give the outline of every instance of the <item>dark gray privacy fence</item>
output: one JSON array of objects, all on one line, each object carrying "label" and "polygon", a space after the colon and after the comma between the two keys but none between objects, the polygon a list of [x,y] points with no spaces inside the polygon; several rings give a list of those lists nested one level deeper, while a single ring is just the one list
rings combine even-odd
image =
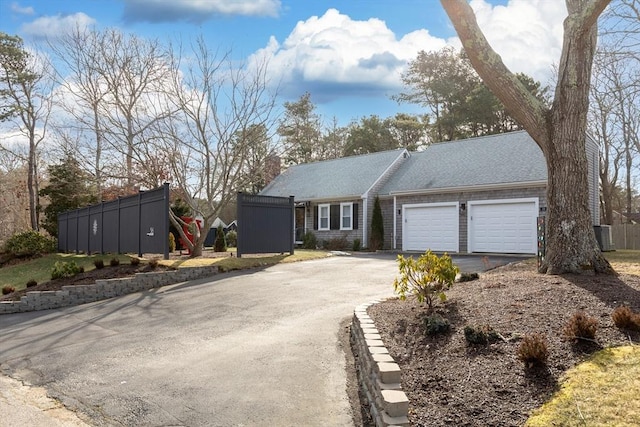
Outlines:
[{"label": "dark gray privacy fence", "polygon": [[294,253],[294,232],[295,228],[294,217],[294,197],[276,197],[244,194],[238,192],[237,205],[237,224],[238,228],[237,245],[237,256],[240,257],[244,254],[269,253],[278,253],[285,252]]},{"label": "dark gray privacy fence", "polygon": [[165,184],[161,187],[134,195],[72,211],[65,212],[58,215],[58,250],[62,252],[107,253],[137,253],[139,257],[144,253],[163,253],[165,259],[169,259],[169,184]]}]

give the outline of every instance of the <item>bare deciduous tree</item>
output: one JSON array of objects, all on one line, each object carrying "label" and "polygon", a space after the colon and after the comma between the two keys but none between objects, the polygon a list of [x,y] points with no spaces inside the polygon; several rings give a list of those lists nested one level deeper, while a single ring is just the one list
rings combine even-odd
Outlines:
[{"label": "bare deciduous tree", "polygon": [[533,96],[504,64],[498,54],[492,49],[478,25],[473,11],[466,0],[440,0],[443,6],[454,25],[471,63],[487,86],[502,102],[509,113],[525,128],[541,149],[545,156],[548,172],[547,203],[547,250],[545,260],[539,271],[551,274],[573,273],[582,274],[586,272],[610,273],[614,271],[600,252],[593,231],[589,203],[587,172],[587,158],[585,150],[587,113],[589,105],[589,90],[592,63],[596,45],[598,18],[610,0],[566,0],[568,15],[565,20],[563,47],[558,67],[558,78],[552,106],[549,108]]}]

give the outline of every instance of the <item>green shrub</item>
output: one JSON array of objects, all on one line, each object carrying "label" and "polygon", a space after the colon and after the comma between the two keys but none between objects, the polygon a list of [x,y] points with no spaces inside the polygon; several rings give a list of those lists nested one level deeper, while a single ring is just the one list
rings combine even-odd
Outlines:
[{"label": "green shrub", "polygon": [[230,247],[237,247],[237,232],[233,230],[230,230],[230,231],[226,233],[226,237],[227,245]]},{"label": "green shrub", "polygon": [[174,234],[170,232],[169,235],[169,250],[170,252],[174,252],[176,249],[176,240]]},{"label": "green shrub", "polygon": [[576,341],[582,339],[593,340],[596,334],[598,325],[598,319],[590,317],[583,312],[576,312],[563,328],[563,334],[566,339]]},{"label": "green shrub", "polygon": [[55,252],[57,248],[56,241],[46,237],[32,230],[15,234],[9,238],[5,244],[4,251],[15,257],[24,257]]},{"label": "green shrub", "polygon": [[432,336],[449,332],[451,328],[448,320],[439,315],[435,314],[426,317],[424,321],[425,330],[426,334]]},{"label": "green shrub", "polygon": [[316,235],[312,232],[308,231],[304,234],[303,239],[302,248],[307,249],[317,249],[318,244]]},{"label": "green shrub", "polygon": [[640,331],[640,314],[633,312],[629,307],[625,306],[618,306],[612,313],[612,319],[615,325],[619,328],[631,330]]},{"label": "green shrub", "polygon": [[464,329],[464,334],[466,341],[470,344],[480,345],[484,345],[490,342],[498,341],[499,335],[489,326],[474,327],[474,326],[467,325]]},{"label": "green shrub", "polygon": [[408,294],[414,294],[420,303],[426,303],[430,311],[432,309],[434,300],[438,297],[442,302],[446,301],[446,296],[445,291],[451,287],[459,270],[453,263],[450,257],[445,253],[441,258],[429,251],[420,256],[417,260],[412,257],[406,258],[399,254],[397,259],[399,264],[400,278],[394,279],[394,289],[399,295],[401,300],[405,300]]},{"label": "green shrub", "polygon": [[227,247],[224,233],[223,228],[220,224],[216,231],[216,235],[214,243],[214,251],[217,252],[225,252],[227,251]]},{"label": "green shrub", "polygon": [[77,265],[75,261],[64,262],[62,261],[57,261],[54,265],[51,275],[52,280],[69,277],[72,277],[80,273],[85,269]]},{"label": "green shrub", "polygon": [[26,283],[26,287],[29,288],[37,286],[37,281],[33,279],[31,279]]},{"label": "green shrub", "polygon": [[110,265],[111,267],[115,267],[120,265],[120,261],[119,258],[115,257],[113,257],[110,261]]},{"label": "green shrub", "polygon": [[549,354],[545,336],[537,332],[532,334],[525,335],[520,344],[518,350],[518,359],[524,363],[526,367],[531,368],[535,366],[542,366],[546,364]]},{"label": "green shrub", "polygon": [[133,266],[138,266],[140,263],[140,259],[136,257],[132,257],[130,260],[130,264]]},{"label": "green shrub", "polygon": [[94,262],[93,262],[96,269],[100,269],[104,268],[104,261],[101,259],[95,259]]},{"label": "green shrub", "polygon": [[7,295],[16,291],[16,289],[14,286],[8,285],[4,285],[2,289],[2,293],[3,295]]},{"label": "green shrub", "polygon": [[362,247],[361,246],[361,240],[359,239],[355,239],[353,240],[352,249],[355,253],[356,252],[360,251]]}]

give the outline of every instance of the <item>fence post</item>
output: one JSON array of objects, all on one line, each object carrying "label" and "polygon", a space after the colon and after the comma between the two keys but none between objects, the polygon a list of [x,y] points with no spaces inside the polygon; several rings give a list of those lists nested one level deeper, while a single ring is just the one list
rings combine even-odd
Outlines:
[{"label": "fence post", "polygon": [[236,214],[237,221],[236,226],[237,224],[237,232],[236,253],[237,257],[241,259],[242,253],[242,230],[241,226],[243,210],[242,210],[244,195],[242,192],[237,192],[237,216]]},{"label": "fence post", "polygon": [[142,205],[141,201],[142,195],[142,191],[140,190],[139,189],[137,201],[138,213],[138,257],[142,258],[142,246],[141,248],[142,240],[142,230],[141,226],[142,216],[142,211],[141,207]]},{"label": "fence post", "polygon": [[291,235],[289,241],[290,239],[290,255],[294,255],[295,239],[295,205],[294,196],[289,196],[289,210],[291,218]]},{"label": "fence post", "polygon": [[169,232],[169,214],[170,206],[169,199],[170,195],[169,190],[169,183],[165,181],[163,190],[164,204],[164,212],[165,218],[163,222],[164,224],[164,233],[163,231],[164,239],[164,259],[167,260],[169,259],[169,238],[168,240]]}]

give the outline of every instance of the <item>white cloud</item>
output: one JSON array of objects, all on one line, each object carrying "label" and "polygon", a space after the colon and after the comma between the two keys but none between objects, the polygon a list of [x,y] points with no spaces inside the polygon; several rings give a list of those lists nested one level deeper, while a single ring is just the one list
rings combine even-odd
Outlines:
[{"label": "white cloud", "polygon": [[435,50],[445,46],[446,40],[431,36],[427,30],[414,31],[398,39],[382,20],[373,18],[365,21],[356,21],[334,9],[329,9],[322,17],[314,16],[304,21],[300,21],[281,45],[273,36],[267,46],[254,54],[252,60],[267,58],[272,79],[278,81],[286,95],[297,97],[307,90],[313,93],[315,99],[323,98],[327,100],[346,92],[355,91],[360,93],[394,91],[400,88],[400,75],[407,61],[416,57],[418,50]]},{"label": "white cloud", "polygon": [[[322,102],[337,98],[344,94],[374,95],[378,96],[396,92],[402,89],[400,76],[406,67],[407,61],[414,59],[420,50],[437,50],[448,44],[459,49],[461,45],[457,37],[445,39],[432,36],[427,29],[414,31],[400,37],[387,27],[384,21],[374,18],[363,21],[354,20],[335,9],[329,9],[324,15],[311,17],[298,23],[284,41],[280,42],[273,36],[267,45],[252,56],[251,60],[267,59],[272,80],[280,83],[282,94],[287,97],[298,97],[305,91],[311,92],[317,102]],[[559,59],[562,45],[563,21],[566,16],[564,2],[543,0],[510,0],[506,6],[492,6],[484,0],[472,0],[471,4],[477,16],[478,22],[489,41],[508,67],[515,72],[523,72],[547,85],[552,75],[552,67]]]},{"label": "white cloud", "polygon": [[546,84],[552,75],[552,65],[559,61],[562,49],[563,29],[563,22],[567,15],[566,8],[563,1],[533,0],[510,0],[506,6],[492,6],[484,0],[472,0],[470,4],[474,10],[479,24],[489,42],[497,53],[500,54],[505,64],[514,72],[523,72]]},{"label": "white cloud", "polygon": [[232,1],[226,0],[125,0],[124,20],[128,22],[160,22],[187,21],[202,22],[217,14],[224,15],[267,16],[276,17],[281,7],[281,0],[236,0]]},{"label": "white cloud", "polygon": [[14,2],[11,4],[11,8],[12,12],[19,14],[26,15],[32,15],[34,14],[34,10],[32,6],[24,7],[20,6],[18,2]]},{"label": "white cloud", "polygon": [[43,16],[29,23],[23,24],[21,28],[21,33],[36,38],[54,38],[64,33],[69,30],[77,27],[81,29],[94,25],[96,20],[81,12],[70,15]]}]

